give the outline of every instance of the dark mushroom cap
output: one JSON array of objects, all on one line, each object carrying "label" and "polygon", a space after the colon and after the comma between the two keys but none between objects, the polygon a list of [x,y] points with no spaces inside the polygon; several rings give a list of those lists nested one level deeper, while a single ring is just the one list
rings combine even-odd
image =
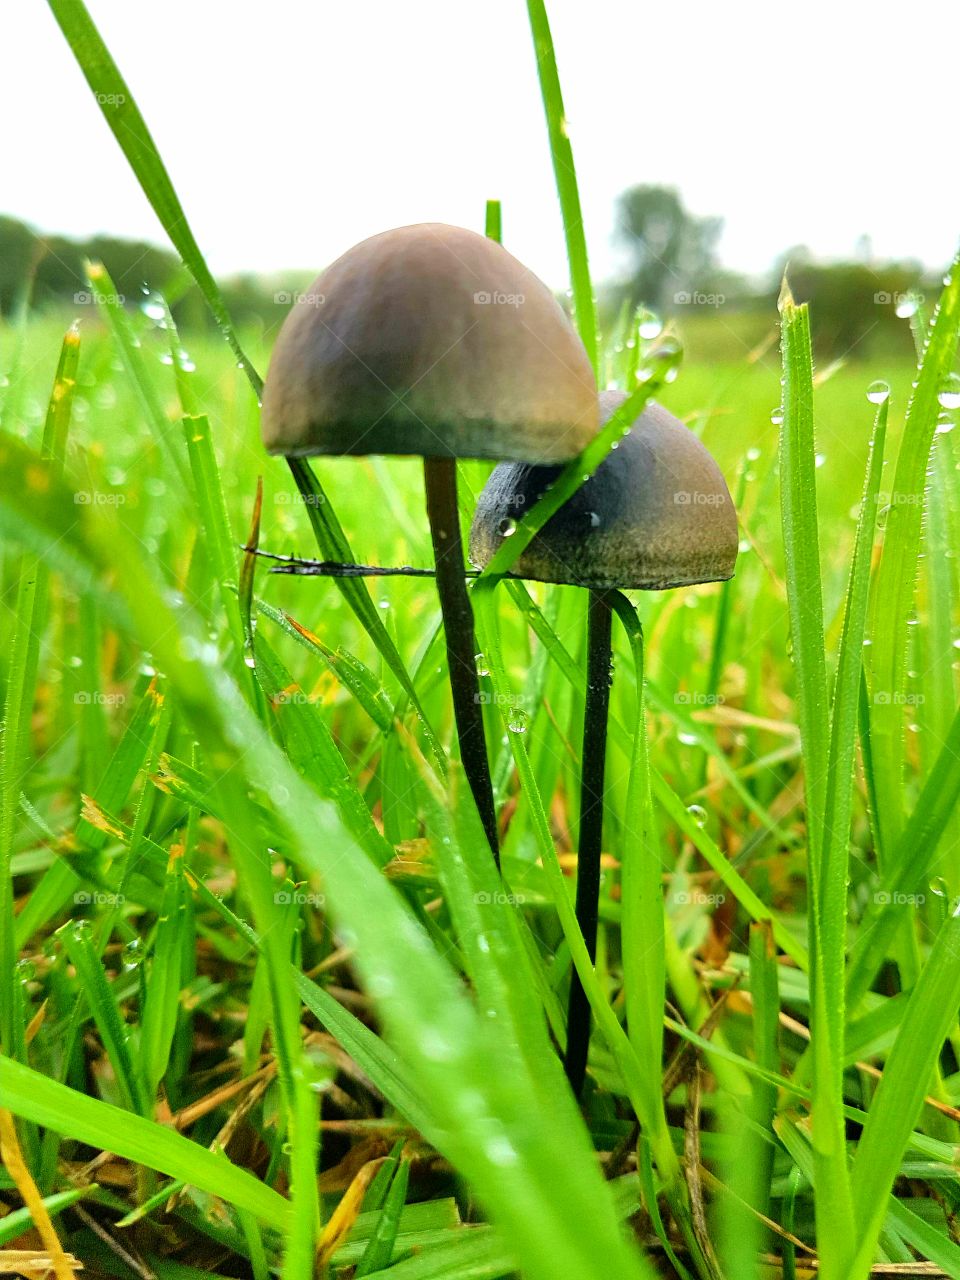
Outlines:
[{"label": "dark mushroom cap", "polygon": [[392,229],[355,245],[323,272],[286,317],[273,353],[263,393],[262,433],[267,452],[289,456],[323,454],[404,454],[556,462],[576,456],[598,429],[596,383],[586,351],[555,298],[538,278],[496,242],[463,228],[429,223]]},{"label": "dark mushroom cap", "polygon": [[[738,523],[730,494],[718,466],[696,436],[657,403],[651,403],[593,475],[544,526],[514,563],[512,574],[529,579],[601,589],[658,589],[726,579],[733,575],[738,547]],[[480,496],[470,533],[470,558],[477,567],[485,567],[523,514],[531,507],[560,473],[561,467],[504,463],[495,468]],[[600,414],[605,422],[626,399],[624,392],[608,391],[600,394]]]}]

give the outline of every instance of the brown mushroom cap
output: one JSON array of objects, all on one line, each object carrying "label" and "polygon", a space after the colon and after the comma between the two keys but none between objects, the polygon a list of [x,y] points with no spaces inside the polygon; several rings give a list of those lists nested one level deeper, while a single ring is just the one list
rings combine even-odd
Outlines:
[{"label": "brown mushroom cap", "polygon": [[598,429],[596,384],[586,351],[554,296],[532,272],[494,241],[459,227],[428,223],[388,230],[353,247],[323,272],[286,317],[274,349],[263,393],[262,433],[267,452],[289,456],[323,454],[407,454],[555,462],[576,456]]},{"label": "brown mushroom cap", "polygon": [[[625,437],[591,477],[533,538],[512,567],[515,576],[546,582],[577,585],[597,589],[659,589],[725,579],[733,575],[738,547],[737,519],[729,491],[716,462],[694,434],[657,403],[650,403]],[[557,466],[534,467],[505,462],[495,469],[480,496],[470,534],[470,558],[479,567],[486,566],[519,519],[546,490],[560,472]],[[600,394],[601,415],[605,422],[627,397],[621,391]]]}]

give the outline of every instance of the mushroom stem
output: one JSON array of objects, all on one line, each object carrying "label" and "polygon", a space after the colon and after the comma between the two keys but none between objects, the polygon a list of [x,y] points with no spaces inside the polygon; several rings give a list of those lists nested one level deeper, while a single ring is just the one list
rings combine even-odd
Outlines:
[{"label": "mushroom stem", "polygon": [[434,552],[437,587],[443,620],[448,664],[456,727],[463,765],[495,862],[499,868],[499,841],[491,775],[487,752],[477,667],[477,647],[473,612],[466,585],[457,496],[456,459],[426,457],[424,461],[426,501]]},{"label": "mushroom stem", "polygon": [[[583,737],[576,898],[576,916],[592,963],[596,957],[604,799],[604,780],[612,656],[611,643],[612,610],[608,594],[601,590],[590,590],[588,610],[587,688]],[[582,1090],[587,1063],[591,1019],[589,1002],[575,969],[572,974],[568,1010],[565,1070],[574,1093],[579,1096]]]}]

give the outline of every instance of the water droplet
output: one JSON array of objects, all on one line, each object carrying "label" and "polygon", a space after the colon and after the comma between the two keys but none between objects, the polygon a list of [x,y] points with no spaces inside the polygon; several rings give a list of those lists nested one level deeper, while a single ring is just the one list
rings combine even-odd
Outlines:
[{"label": "water droplet", "polygon": [[490,672],[485,655],[482,652],[475,654],[476,667],[478,676],[489,676]]},{"label": "water droplet", "polygon": [[866,395],[869,402],[878,405],[888,401],[890,394],[890,384],[881,378],[870,383],[867,389]]},{"label": "water droplet", "polygon": [[948,409],[955,409],[960,408],[960,375],[952,373],[945,378],[938,395],[939,402],[942,407]]},{"label": "water droplet", "polygon": [[516,521],[510,517],[506,517],[501,519],[498,525],[498,532],[500,536],[505,538],[511,536],[515,533],[517,526]]},{"label": "water droplet", "polygon": [[33,981],[36,975],[36,967],[33,961],[29,959],[20,959],[16,965],[16,974],[21,983],[25,984]]},{"label": "water droplet", "polygon": [[652,312],[644,310],[640,314],[638,320],[638,332],[641,339],[651,340],[659,336],[663,328],[663,322],[657,315]]},{"label": "water droplet", "polygon": [[955,423],[953,419],[945,415],[941,415],[938,419],[935,430],[936,435],[945,435],[951,433],[955,427]]},{"label": "water droplet", "polygon": [[783,424],[784,415],[782,407],[777,407],[770,413],[770,420],[773,426],[779,426]]},{"label": "water droplet", "polygon": [[707,812],[701,805],[693,804],[687,807],[687,812],[690,816],[698,828],[703,828],[706,824],[708,817]]},{"label": "water droplet", "polygon": [[677,735],[678,741],[685,746],[697,746],[699,743],[699,738],[695,732],[684,730],[680,730]]},{"label": "water droplet", "polygon": [[529,726],[529,718],[525,711],[519,708],[512,708],[507,721],[507,726],[511,733],[520,734],[526,732]]},{"label": "water droplet", "polygon": [[949,888],[945,879],[940,876],[936,876],[929,884],[930,891],[934,896],[946,899],[950,897]]},{"label": "water droplet", "polygon": [[745,554],[751,550],[752,545],[749,539],[744,538],[739,541],[738,546],[738,553]]},{"label": "water droplet", "polygon": [[826,455],[819,453],[815,453],[815,467],[819,469],[819,468],[823,466],[826,460]]},{"label": "water droplet", "polygon": [[246,667],[252,670],[256,669],[256,660],[253,653],[249,653],[245,655],[243,660]]},{"label": "water droplet", "polygon": [[908,294],[900,298],[895,305],[895,315],[899,318],[909,318],[916,314],[919,307],[919,300],[913,295]]},{"label": "water droplet", "polygon": [[745,455],[747,461],[752,462],[757,461],[761,456],[761,450],[757,447],[753,446],[748,448]]},{"label": "water droplet", "polygon": [[597,528],[600,526],[601,522],[600,516],[595,512],[592,511],[587,513],[591,528]]},{"label": "water droplet", "polygon": [[165,321],[166,313],[166,308],[160,295],[149,291],[144,285],[144,291],[146,295],[146,300],[140,304],[141,311],[150,319],[160,323]]},{"label": "water droplet", "polygon": [[125,971],[135,970],[144,960],[144,947],[141,939],[135,937],[125,945],[122,952],[122,966]]}]

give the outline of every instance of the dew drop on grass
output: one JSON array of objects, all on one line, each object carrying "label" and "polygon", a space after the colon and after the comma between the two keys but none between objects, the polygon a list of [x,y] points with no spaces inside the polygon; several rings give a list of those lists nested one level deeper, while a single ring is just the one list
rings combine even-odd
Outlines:
[{"label": "dew drop on grass", "polygon": [[815,453],[815,467],[819,469],[819,468],[823,466],[826,461],[826,455],[819,453]]},{"label": "dew drop on grass", "polygon": [[520,734],[527,732],[529,724],[529,718],[524,710],[515,708],[510,711],[507,722],[507,726],[511,733]]},{"label": "dew drop on grass", "polygon": [[16,974],[19,980],[22,984],[26,984],[32,981],[36,976],[36,967],[34,962],[29,959],[20,959],[16,965]]},{"label": "dew drop on grass", "polygon": [[645,340],[651,340],[659,336],[663,328],[663,322],[657,315],[649,311],[643,311],[640,315],[638,325],[638,332],[640,337]]},{"label": "dew drop on grass", "polygon": [[945,879],[940,875],[930,881],[929,886],[930,892],[935,896],[945,899],[949,898],[949,888]]},{"label": "dew drop on grass", "polygon": [[781,426],[783,422],[784,416],[782,407],[778,407],[770,413],[770,420],[773,426]]},{"label": "dew drop on grass", "polygon": [[938,399],[941,406],[947,409],[955,409],[960,408],[960,375],[952,373],[945,378],[938,394]]},{"label": "dew drop on grass", "polygon": [[916,314],[919,306],[919,301],[914,295],[907,295],[899,300],[894,307],[895,315],[899,318],[909,318]]},{"label": "dew drop on grass", "polygon": [[707,811],[700,805],[694,804],[687,807],[687,812],[690,816],[695,824],[699,828],[703,828],[706,824],[708,817]]},{"label": "dew drop on grass", "polygon": [[128,972],[136,969],[144,961],[144,952],[142,940],[135,937],[124,946],[122,954],[122,968]]},{"label": "dew drop on grass", "polygon": [[954,429],[955,423],[953,419],[944,414],[939,417],[936,425],[935,432],[938,435],[943,435],[951,433]]},{"label": "dew drop on grass", "polygon": [[513,535],[516,531],[517,525],[515,520],[511,517],[505,517],[498,523],[498,532],[500,536],[505,538]]},{"label": "dew drop on grass", "polygon": [[745,457],[748,462],[753,462],[759,460],[761,456],[761,451],[757,446],[753,446],[747,449]]},{"label": "dew drop on grass", "polygon": [[888,401],[890,394],[890,384],[881,378],[870,383],[867,389],[866,396],[869,402],[878,405]]},{"label": "dew drop on grass", "polygon": [[490,672],[485,655],[482,652],[475,655],[477,674],[482,677],[489,676]]},{"label": "dew drop on grass", "polygon": [[677,735],[678,741],[685,746],[695,746],[699,744],[699,739],[696,733],[685,730],[680,730]]}]

